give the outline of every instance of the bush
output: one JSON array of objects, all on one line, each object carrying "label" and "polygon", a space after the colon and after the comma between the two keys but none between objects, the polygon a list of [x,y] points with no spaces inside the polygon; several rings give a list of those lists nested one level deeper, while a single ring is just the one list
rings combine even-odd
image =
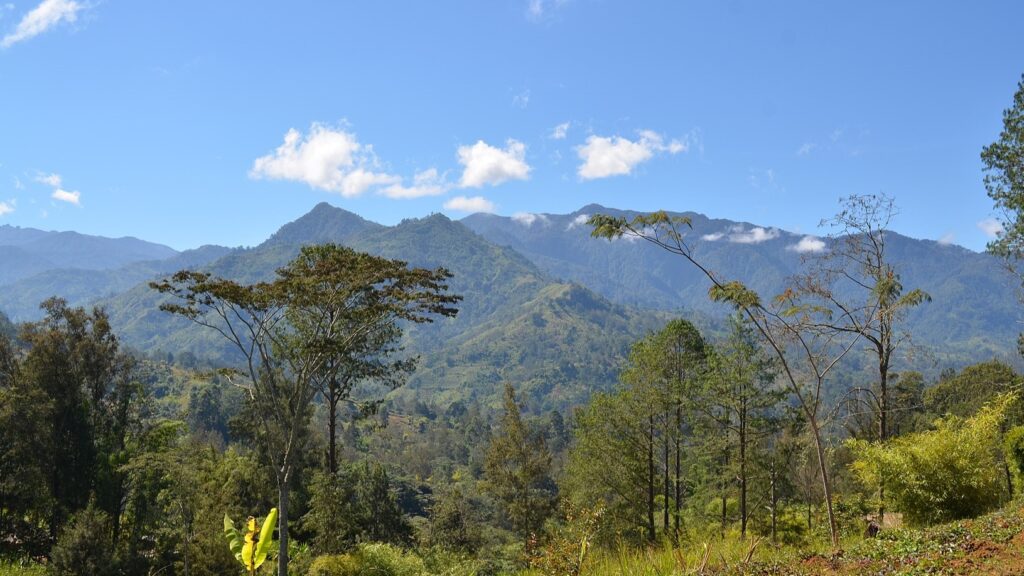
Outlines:
[{"label": "bush", "polygon": [[938,420],[935,430],[902,436],[883,445],[860,440],[849,443],[855,458],[850,468],[867,487],[877,487],[880,478],[884,480],[893,508],[903,513],[905,520],[913,524],[928,524],[977,516],[997,506],[1002,498],[1004,489],[999,452],[1000,429],[1007,409],[1016,399],[1015,394],[1002,395],[966,420],[951,416]]},{"label": "bush", "polygon": [[427,574],[423,560],[414,554],[391,545],[375,543],[359,545],[353,552],[345,555],[321,556],[314,560],[308,572],[309,576],[421,576]]},{"label": "bush", "polygon": [[91,506],[77,514],[70,524],[64,529],[53,548],[50,557],[49,572],[54,576],[112,576],[117,573],[114,563],[114,552],[111,539],[111,526],[107,515]]},{"label": "bush", "polygon": [[1008,431],[1005,437],[1004,444],[1005,459],[1014,473],[1015,484],[1018,492],[1024,491],[1024,426],[1016,426]]}]

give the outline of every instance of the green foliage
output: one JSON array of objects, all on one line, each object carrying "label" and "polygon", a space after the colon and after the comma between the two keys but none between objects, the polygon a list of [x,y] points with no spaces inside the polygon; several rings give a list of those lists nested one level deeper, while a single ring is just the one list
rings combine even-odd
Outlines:
[{"label": "green foliage", "polygon": [[585,573],[584,569],[595,540],[603,511],[600,507],[594,510],[576,510],[567,502],[564,517],[539,548],[533,551],[530,560],[530,566],[546,576],[575,576]]},{"label": "green foliage", "polygon": [[501,431],[493,437],[486,457],[484,489],[491,494],[502,504],[508,523],[523,540],[539,533],[554,507],[556,496],[556,488],[551,477],[551,456],[547,449],[543,436],[527,428],[522,418],[511,383],[505,386],[505,400]]},{"label": "green foliage", "polygon": [[308,573],[309,576],[427,576],[425,561],[415,554],[387,544],[373,543],[375,544],[362,544],[349,554],[338,556],[321,556],[314,560]]},{"label": "green foliage", "polygon": [[[998,395],[1019,391],[1023,380],[1008,364],[994,360],[965,367],[959,372],[946,373],[936,384],[923,392],[924,409],[935,417],[950,414],[961,417],[966,417],[975,413],[985,404],[993,401]],[[1024,422],[1024,410],[1018,394],[1017,401],[1007,407],[1007,419],[1014,424]]]},{"label": "green foliage", "polygon": [[450,551],[469,553],[476,551],[480,544],[480,535],[470,516],[469,505],[462,493],[456,486],[446,490],[439,498],[430,512],[429,530],[427,536],[427,543],[431,546]]},{"label": "green foliage", "polygon": [[228,542],[229,548],[239,563],[243,565],[250,574],[254,574],[264,562],[274,547],[273,534],[277,519],[277,509],[273,507],[260,525],[254,517],[248,517],[241,531],[235,528],[234,522],[225,514],[224,519],[224,534]]},{"label": "green foliage", "polygon": [[1007,431],[1004,437],[1004,442],[1003,446],[1005,459],[1009,464],[1014,475],[1015,485],[1018,491],[1024,490],[1024,426],[1016,426]]},{"label": "green foliage", "polygon": [[994,201],[997,212],[1008,215],[1003,222],[1004,231],[989,246],[989,250],[999,255],[1019,257],[1024,247],[1024,221],[1021,217],[1024,213],[1024,78],[1023,76],[1014,95],[1012,106],[1003,112],[1003,129],[995,142],[983,148],[981,155],[985,173],[984,182],[989,197]]},{"label": "green foliage", "polygon": [[905,435],[883,445],[857,440],[848,442],[855,458],[851,468],[857,477],[869,487],[884,481],[896,509],[902,512],[905,520],[913,524],[927,524],[976,516],[994,508],[999,504],[1004,493],[999,460],[1000,432],[1008,407],[1017,399],[1012,395],[1005,395],[983,408],[975,415],[965,420],[952,416],[937,421],[935,430]]},{"label": "green foliage", "polygon": [[398,505],[388,474],[381,464],[365,462],[346,467],[337,473],[315,473],[311,481],[309,510],[302,520],[304,528],[313,534],[312,545],[317,552],[323,554],[336,554],[347,551],[356,543],[370,541],[397,544],[407,544],[411,538],[411,529]]},{"label": "green foliage", "polygon": [[113,542],[110,537],[111,525],[109,517],[94,507],[90,506],[74,516],[73,520],[62,532],[51,552],[48,570],[52,576],[113,576],[119,573],[116,563]]}]

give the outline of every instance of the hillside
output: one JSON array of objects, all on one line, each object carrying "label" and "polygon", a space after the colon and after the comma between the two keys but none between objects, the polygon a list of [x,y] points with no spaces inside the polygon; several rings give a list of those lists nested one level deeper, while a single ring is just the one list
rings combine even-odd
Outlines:
[{"label": "hillside", "polygon": [[49,269],[0,287],[0,308],[15,321],[37,320],[40,315],[39,303],[49,295],[59,295],[75,306],[81,306],[102,298],[111,297],[128,291],[135,286],[161,275],[182,269],[202,266],[225,256],[231,249],[218,246],[204,246],[197,249],[185,251],[167,259],[136,262],[111,270],[97,270],[66,268]]},{"label": "hillside", "polygon": [[0,232],[0,284],[10,283],[48,270],[63,269],[112,270],[135,262],[161,260],[175,256],[178,252],[169,247],[131,237],[111,238],[81,234],[74,232],[56,232],[2,225]]},{"label": "hillside", "polygon": [[[236,250],[203,267],[214,274],[246,282],[265,279],[295,256],[302,244],[333,241],[388,258],[398,258],[420,267],[446,266],[453,274],[450,291],[464,296],[458,317],[429,324],[409,327],[404,344],[410,353],[423,355],[423,365],[411,380],[410,390],[431,390],[432,400],[443,403],[475,396],[486,402],[496,402],[503,378],[526,383],[529,397],[541,407],[564,407],[582,400],[594,389],[607,389],[616,379],[620,363],[634,339],[656,327],[663,314],[637,312],[608,301],[583,286],[557,283],[516,251],[491,244],[462,225],[441,215],[409,220],[392,227],[369,225],[346,211],[320,204],[310,213],[289,224],[263,244],[250,249]],[[109,312],[116,330],[127,345],[149,352],[189,353],[219,362],[230,361],[234,354],[213,334],[159,311],[160,296],[141,283],[122,293],[99,301]]]},{"label": "hillside", "polygon": [[[625,239],[612,242],[594,240],[584,222],[587,216],[598,213],[631,217],[638,213],[589,205],[567,215],[545,214],[525,218],[478,214],[463,218],[462,223],[487,239],[520,252],[547,273],[564,280],[581,283],[617,303],[670,312],[682,305],[719,318],[726,310],[707,299],[708,280],[696,270],[675,257],[644,243]],[[1015,358],[1020,312],[1014,285],[996,258],[951,245],[889,233],[888,251],[906,286],[924,289],[934,300],[911,313],[906,325],[931,361],[950,365],[996,357]],[[743,222],[709,218],[696,213],[677,213],[691,218],[693,227],[687,234],[698,258],[724,278],[741,280],[762,294],[779,294],[786,279],[800,269],[802,256],[796,247],[804,236]]]},{"label": "hillside", "polygon": [[[424,267],[446,266],[453,272],[452,291],[465,297],[458,318],[410,328],[405,344],[409,352],[424,355],[421,369],[412,377],[413,389],[431,390],[439,399],[453,400],[482,390],[492,400],[502,378],[524,382],[530,398],[545,406],[578,403],[589,390],[609,387],[630,343],[666,317],[684,315],[711,331],[727,310],[708,301],[706,280],[672,256],[640,242],[625,240],[610,242],[592,239],[583,221],[590,213],[634,214],[591,205],[569,214],[511,218],[479,214],[456,222],[438,214],[385,227],[322,202],[305,215],[285,225],[263,243],[248,249],[205,247],[166,258],[135,262],[110,270],[68,269],[43,258],[28,257],[23,248],[55,237],[49,232],[0,226],[0,240],[18,244],[0,247],[0,260],[10,269],[36,267],[31,276],[0,286],[0,309],[16,321],[38,318],[38,302],[52,295],[61,295],[75,305],[98,303],[106,307],[124,343],[141,351],[179,354],[185,351],[218,363],[232,359],[232,351],[214,335],[158,311],[160,297],[147,287],[148,281],[182,268],[199,268],[246,283],[266,279],[295,255],[302,244],[332,242]],[[907,285],[924,288],[934,300],[911,313],[908,324],[917,342],[913,367],[932,372],[994,357],[1015,359],[1018,307],[1012,285],[993,258],[958,247],[891,234],[889,249]],[[690,213],[698,256],[725,277],[741,279],[763,293],[774,294],[801,265],[801,254],[793,248],[803,236]],[[95,241],[92,249],[117,251],[118,243]],[[125,255],[120,253],[91,260],[111,262]]]}]

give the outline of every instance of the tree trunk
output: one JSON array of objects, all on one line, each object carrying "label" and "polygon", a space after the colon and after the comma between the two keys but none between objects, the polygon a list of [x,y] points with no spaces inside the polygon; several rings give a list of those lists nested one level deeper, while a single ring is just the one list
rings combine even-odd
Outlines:
[{"label": "tree trunk", "polygon": [[674,527],[675,539],[674,544],[677,544],[680,537],[681,521],[681,503],[682,497],[681,488],[681,447],[682,425],[682,407],[677,405],[676,414],[676,428],[675,432],[676,436],[675,445],[675,481],[674,485],[675,507]]},{"label": "tree trunk", "polygon": [[654,420],[653,415],[649,415],[649,422],[648,453],[648,506],[647,514],[648,518],[648,540],[653,543],[656,539],[654,515],[654,479],[655,475],[654,466]]},{"label": "tree trunk", "polygon": [[337,456],[337,447],[336,443],[337,425],[338,383],[336,377],[332,377],[329,386],[328,402],[329,416],[328,428],[329,436],[328,465],[329,472],[333,475],[336,474],[338,469]]},{"label": "tree trunk", "polygon": [[746,428],[747,424],[747,415],[746,398],[741,399],[741,406],[738,430],[739,450],[740,509],[741,531],[741,539],[745,539],[747,524],[747,479],[746,464],[747,432]]},{"label": "tree trunk", "polygon": [[832,545],[834,549],[838,550],[840,544],[837,525],[832,504],[832,493],[830,480],[821,433],[816,419],[812,419],[811,424],[819,465],[819,470],[821,477]]},{"label": "tree trunk", "polygon": [[721,518],[720,537],[724,540],[726,532],[727,520],[727,495],[723,485],[723,490],[721,496]]},{"label": "tree trunk", "polygon": [[288,576],[288,505],[290,488],[288,479],[290,475],[286,473],[279,475],[278,483],[279,498],[278,507],[278,540],[279,544],[278,561],[278,574],[282,576]]},{"label": "tree trunk", "polygon": [[771,525],[771,539],[774,544],[777,540],[777,508],[776,485],[776,467],[775,460],[773,457],[771,461],[770,480],[770,503]]},{"label": "tree trunk", "polygon": [[663,532],[667,535],[670,528],[670,521],[669,517],[670,511],[670,463],[669,446],[670,442],[667,432],[663,444],[663,463],[664,469],[663,480],[664,484],[663,491],[664,498],[663,513]]},{"label": "tree trunk", "polygon": [[[889,362],[887,354],[882,354],[880,358],[879,369],[880,380],[879,411],[879,441],[884,444],[888,439],[888,413],[889,409],[888,402],[888,367]],[[885,509],[885,469],[879,471],[879,485],[878,489],[879,497],[878,523],[880,527],[884,521]]]},{"label": "tree trunk", "polygon": [[740,470],[740,507],[741,529],[741,539],[745,539],[747,524],[747,484],[746,461],[746,433],[743,427],[741,427],[740,440],[740,460],[739,464]]}]

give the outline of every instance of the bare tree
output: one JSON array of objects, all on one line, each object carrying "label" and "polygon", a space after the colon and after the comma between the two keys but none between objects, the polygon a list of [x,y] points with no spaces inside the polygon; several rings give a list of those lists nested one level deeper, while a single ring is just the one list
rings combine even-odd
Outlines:
[{"label": "bare tree", "polygon": [[[876,362],[878,378],[875,387],[858,387],[851,391],[853,399],[867,406],[876,417],[877,439],[884,443],[890,436],[890,376],[894,355],[910,341],[910,334],[899,326],[909,310],[930,300],[930,295],[919,289],[905,290],[897,271],[887,254],[888,228],[897,212],[892,198],[884,195],[854,195],[841,200],[842,210],[834,217],[821,223],[834,229],[827,249],[809,258],[810,269],[807,274],[795,279],[796,287],[812,300],[817,300],[828,312],[816,328],[828,332],[843,332],[862,337],[868,344],[868,352]],[[879,484],[879,517],[884,517],[884,484]]]}]

